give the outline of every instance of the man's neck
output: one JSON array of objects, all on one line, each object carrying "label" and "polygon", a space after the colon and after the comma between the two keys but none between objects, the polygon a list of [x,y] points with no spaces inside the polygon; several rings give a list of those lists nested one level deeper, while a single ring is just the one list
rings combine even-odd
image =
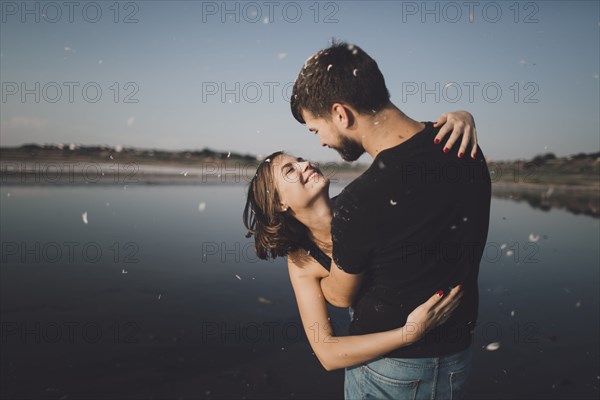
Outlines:
[{"label": "man's neck", "polygon": [[404,142],[425,128],[425,124],[411,119],[395,106],[391,105],[372,116],[367,116],[361,117],[360,129],[363,133],[361,139],[363,146],[373,159],[382,151],[396,146]]}]

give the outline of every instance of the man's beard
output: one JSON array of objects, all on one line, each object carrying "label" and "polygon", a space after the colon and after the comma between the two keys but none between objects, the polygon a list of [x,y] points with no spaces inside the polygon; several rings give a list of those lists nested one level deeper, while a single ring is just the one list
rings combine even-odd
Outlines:
[{"label": "man's beard", "polygon": [[350,162],[358,159],[365,151],[364,147],[359,143],[347,137],[342,136],[340,145],[333,148],[339,153],[343,160]]}]

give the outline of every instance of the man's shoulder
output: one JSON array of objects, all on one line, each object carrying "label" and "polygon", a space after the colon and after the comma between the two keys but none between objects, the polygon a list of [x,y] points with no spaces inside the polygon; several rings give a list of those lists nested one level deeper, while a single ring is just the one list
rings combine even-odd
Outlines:
[{"label": "man's shoulder", "polygon": [[368,193],[372,192],[375,186],[373,184],[374,180],[373,175],[369,168],[345,187],[336,198],[334,205],[334,210],[342,208],[342,207],[355,206],[359,204],[368,198]]}]

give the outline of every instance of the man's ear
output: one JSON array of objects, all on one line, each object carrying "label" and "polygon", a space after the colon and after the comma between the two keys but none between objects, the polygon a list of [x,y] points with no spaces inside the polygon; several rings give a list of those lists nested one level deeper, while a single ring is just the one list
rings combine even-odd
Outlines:
[{"label": "man's ear", "polygon": [[341,128],[349,128],[354,122],[354,115],[353,110],[346,105],[339,103],[334,103],[331,109],[331,113],[333,120],[333,122]]}]

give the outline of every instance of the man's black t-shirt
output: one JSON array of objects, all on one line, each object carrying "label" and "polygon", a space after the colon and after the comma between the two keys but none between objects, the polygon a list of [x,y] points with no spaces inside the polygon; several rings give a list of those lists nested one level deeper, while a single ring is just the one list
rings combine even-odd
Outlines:
[{"label": "man's black t-shirt", "polygon": [[332,226],[333,258],[338,267],[350,274],[365,272],[366,276],[361,291],[353,305],[354,313],[350,328],[351,335],[379,332],[405,326],[407,315],[438,291],[462,284],[464,293],[461,303],[447,323],[431,331],[418,343],[389,352],[386,357],[413,358],[434,357],[454,353],[465,349],[470,345],[478,308],[478,290],[477,281],[480,262],[488,235],[491,192],[490,176],[482,151],[478,147],[476,160],[468,154],[460,160],[453,149],[448,155],[442,152],[443,143],[435,146],[434,138],[438,130],[428,121],[425,128],[398,146],[384,150],[376,156],[370,168],[344,189],[335,202]]}]

